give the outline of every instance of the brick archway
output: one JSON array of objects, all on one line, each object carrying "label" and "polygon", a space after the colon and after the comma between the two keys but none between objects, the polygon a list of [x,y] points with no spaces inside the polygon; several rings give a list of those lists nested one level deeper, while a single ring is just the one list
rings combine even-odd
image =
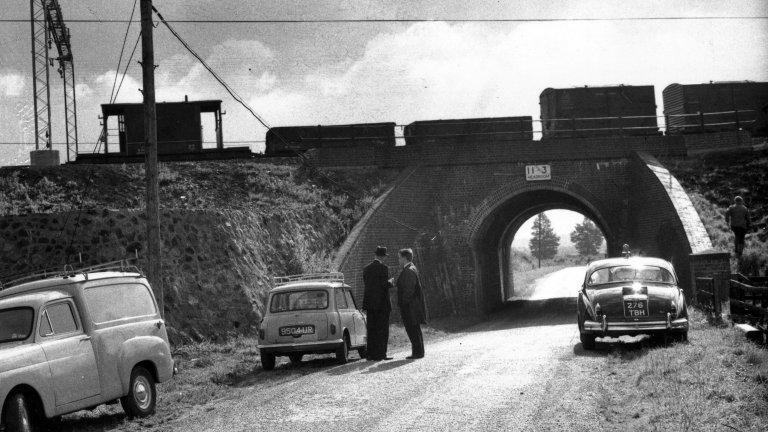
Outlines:
[{"label": "brick archway", "polygon": [[507,184],[493,191],[475,210],[470,219],[468,240],[474,255],[476,274],[475,284],[478,288],[476,302],[480,309],[488,310],[505,301],[512,293],[511,282],[508,277],[511,273],[509,266],[509,246],[515,233],[527,219],[546,210],[559,209],[571,210],[584,215],[596,223],[605,236],[610,255],[615,252],[623,240],[615,234],[620,231],[620,223],[610,219],[613,215],[606,212],[606,205],[573,182],[549,182],[545,184],[525,183],[517,181]]}]

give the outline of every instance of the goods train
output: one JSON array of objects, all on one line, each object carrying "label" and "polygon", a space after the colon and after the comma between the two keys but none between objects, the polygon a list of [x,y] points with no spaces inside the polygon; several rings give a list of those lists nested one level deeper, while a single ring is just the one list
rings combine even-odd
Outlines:
[{"label": "goods train", "polygon": [[[654,86],[619,86],[544,89],[540,96],[541,124],[542,139],[626,135],[661,135],[657,120]],[[768,82],[713,82],[705,84],[670,84],[662,93],[667,134],[700,133],[744,129],[755,135],[763,135],[767,133],[766,118],[768,107]],[[531,116],[419,121],[407,125],[402,129],[406,145],[421,145],[429,143],[451,144],[519,140],[531,140],[533,136],[533,120]],[[266,156],[275,156],[293,154],[317,147],[336,146],[353,146],[366,143],[382,147],[395,147],[395,123],[377,123],[328,126],[273,127],[266,136]]]}]

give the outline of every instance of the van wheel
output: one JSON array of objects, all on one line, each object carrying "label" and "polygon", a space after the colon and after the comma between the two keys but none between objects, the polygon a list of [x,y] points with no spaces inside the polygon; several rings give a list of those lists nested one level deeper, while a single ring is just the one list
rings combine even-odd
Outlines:
[{"label": "van wheel", "polygon": [[341,345],[336,351],[336,358],[339,363],[343,364],[347,363],[348,359],[349,351],[349,338],[346,334]]},{"label": "van wheel", "polygon": [[129,386],[129,394],[119,399],[124,410],[129,417],[146,417],[154,414],[156,406],[156,389],[154,380],[151,374],[143,367],[136,367],[132,370]]},{"label": "van wheel", "polygon": [[35,432],[40,430],[34,415],[34,410],[22,393],[16,393],[7,400],[5,410],[3,413],[3,424],[5,432]]},{"label": "van wheel", "polygon": [[275,368],[276,359],[274,354],[268,353],[261,351],[260,356],[263,369],[269,371]]},{"label": "van wheel", "polygon": [[295,353],[297,354],[290,354],[289,357],[291,363],[296,364],[300,364],[302,361],[304,355],[300,353]]}]

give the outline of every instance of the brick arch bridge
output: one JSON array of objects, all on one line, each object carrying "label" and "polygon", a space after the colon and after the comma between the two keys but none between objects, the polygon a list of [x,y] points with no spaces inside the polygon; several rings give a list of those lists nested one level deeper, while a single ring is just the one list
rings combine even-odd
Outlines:
[{"label": "brick arch bridge", "polygon": [[[699,217],[683,188],[657,158],[685,157],[684,142],[676,138],[654,136],[629,138],[612,137],[534,141],[515,141],[443,145],[405,146],[392,149],[363,148],[342,152],[335,148],[319,149],[314,156],[315,164],[328,167],[379,167],[399,169],[401,174],[392,188],[375,202],[373,207],[357,225],[336,256],[335,267],[344,272],[358,299],[362,299],[362,269],[373,257],[372,252],[379,243],[394,251],[403,247],[413,247],[416,253],[416,264],[421,268],[430,316],[486,312],[498,307],[515,292],[511,282],[508,255],[513,235],[527,218],[547,209],[570,209],[589,217],[605,233],[609,255],[617,255],[623,243],[629,243],[635,252],[669,259],[674,263],[682,286],[691,293],[694,274],[698,274],[698,256],[712,249],[710,241]],[[551,178],[536,180],[526,177],[526,166],[547,165]],[[394,273],[397,269],[396,254],[392,252],[387,261]]]}]

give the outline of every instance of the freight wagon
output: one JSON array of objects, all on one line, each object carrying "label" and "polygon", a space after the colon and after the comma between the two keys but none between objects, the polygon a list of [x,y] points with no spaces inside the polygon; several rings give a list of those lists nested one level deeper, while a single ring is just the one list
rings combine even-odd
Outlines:
[{"label": "freight wagon", "polygon": [[585,137],[619,135],[659,135],[656,113],[654,86],[620,86],[567,88],[561,89],[547,88],[540,94],[540,103],[543,138],[566,137]]},{"label": "freight wagon", "polygon": [[465,143],[470,144],[533,139],[532,116],[520,116],[518,117],[480,118],[468,119],[417,121],[404,127],[404,137],[407,145],[420,145],[432,143],[450,144],[459,143]]},{"label": "freight wagon", "polygon": [[768,82],[756,82],[742,81],[740,82],[714,82],[699,84],[671,84],[663,90],[664,113],[667,126],[667,133],[672,134],[697,133],[744,129],[756,134],[766,135],[766,108],[768,104]]},{"label": "freight wagon", "polygon": [[302,153],[310,149],[322,147],[341,147],[369,145],[379,148],[395,147],[395,123],[380,123],[336,125],[274,127],[267,131],[265,154],[269,156],[293,156],[297,153]]}]

